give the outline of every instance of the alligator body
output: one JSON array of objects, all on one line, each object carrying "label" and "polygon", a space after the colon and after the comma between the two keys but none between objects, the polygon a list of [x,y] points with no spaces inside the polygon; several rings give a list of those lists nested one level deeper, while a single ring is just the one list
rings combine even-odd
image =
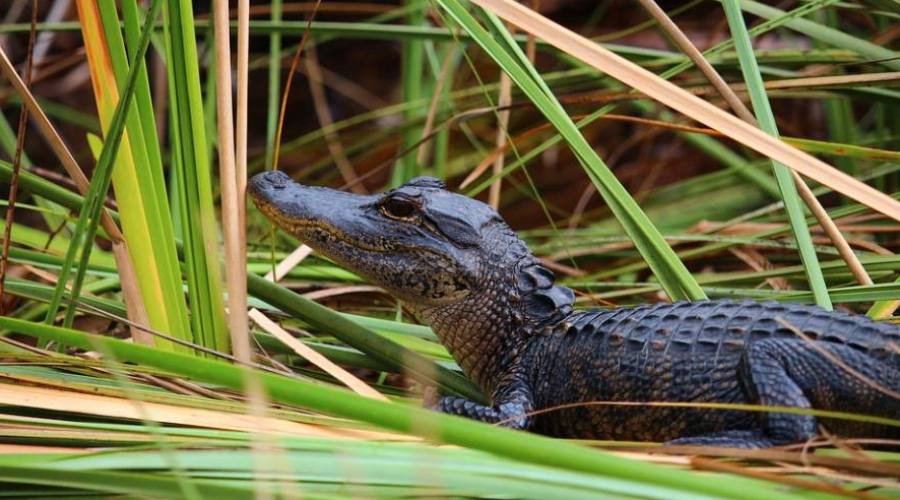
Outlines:
[{"label": "alligator body", "polygon": [[818,434],[821,426],[837,436],[900,439],[900,427],[787,413],[645,404],[649,402],[741,404],[809,408],[900,419],[900,327],[811,306],[752,302],[713,301],[652,305],[603,311],[575,312],[573,291],[554,283],[553,274],[541,265],[494,210],[481,202],[450,192],[437,179],[419,178],[384,194],[363,196],[296,184],[280,172],[269,172],[253,177],[249,191],[262,213],[327,257],[374,282],[404,301],[424,323],[429,324],[468,376],[491,396],[491,407],[453,396],[438,398],[431,406],[445,412],[560,437],[651,441],[745,447],[763,447],[804,441]]}]

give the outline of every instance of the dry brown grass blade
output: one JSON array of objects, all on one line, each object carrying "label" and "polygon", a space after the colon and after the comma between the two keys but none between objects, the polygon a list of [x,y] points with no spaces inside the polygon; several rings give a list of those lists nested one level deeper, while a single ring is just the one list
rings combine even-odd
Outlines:
[{"label": "dry brown grass blade", "polygon": [[[756,233],[779,230],[785,230],[784,224],[777,223],[757,222],[743,222],[731,224],[724,226],[720,223],[716,223],[708,221],[700,221],[687,231],[690,233],[715,233],[725,236],[750,236]],[[900,232],[900,227],[873,224],[869,225],[863,224],[852,224],[848,222],[841,221],[838,226],[843,232],[878,233],[891,233]],[[812,231],[821,231],[821,229],[813,227]]]},{"label": "dry brown grass blade", "polygon": [[260,417],[148,402],[138,402],[120,398],[22,385],[0,384],[0,403],[14,406],[136,420],[141,420],[145,416],[154,421],[214,429],[282,434],[298,436],[335,437],[350,437],[340,430],[335,428],[307,424],[269,417]]},{"label": "dry brown grass blade", "polygon": [[[124,241],[113,241],[112,249],[117,265],[118,274],[121,285],[128,318],[133,324],[142,325],[149,325],[150,321],[146,311],[137,278],[136,270],[131,264],[130,254]],[[150,346],[154,345],[153,337],[143,329],[133,326],[129,327],[133,341],[139,344]]]},{"label": "dry brown grass blade", "polygon": [[562,264],[556,261],[543,257],[539,257],[538,259],[543,266],[548,268],[555,272],[568,276],[577,277],[582,277],[588,274],[586,271]]},{"label": "dry brown grass blade", "polygon": [[[900,72],[885,72],[883,73],[869,73],[858,75],[846,75],[776,79],[764,81],[765,90],[821,90],[830,87],[844,87],[859,86],[894,81],[900,79]],[[584,104],[589,103],[600,104],[634,99],[644,97],[643,93],[602,90],[592,92],[578,96],[562,96],[558,99],[564,104]],[[697,96],[706,96],[719,93],[717,89],[711,86],[703,85],[684,86],[685,90]],[[731,83],[727,85],[735,92],[746,92],[746,84],[740,83]]]},{"label": "dry brown grass blade", "polygon": [[[249,77],[249,27],[250,9],[249,0],[238,0],[237,54],[236,61],[236,75],[237,79],[235,133],[236,180],[238,188],[238,197],[240,201],[245,199],[247,177],[248,107]],[[239,215],[241,219],[241,229],[240,234],[243,246],[246,247],[246,234],[245,229],[246,203],[239,203]]]},{"label": "dry brown grass blade", "polygon": [[[437,80],[435,86],[426,116],[422,132],[422,138],[429,138],[433,135],[434,124],[437,114],[438,105],[442,95],[444,87],[451,78],[450,74],[452,59],[449,51],[454,48],[451,46],[444,55],[444,60],[441,67],[440,76]],[[416,157],[416,165],[424,165],[428,158],[432,141],[428,140],[423,140],[419,146]]]},{"label": "dry brown grass blade", "polygon": [[700,50],[696,48],[690,40],[663,10],[659,6],[655,0],[639,0],[644,9],[658,22],[660,27],[666,32],[686,56],[690,58],[707,79],[735,112],[749,123],[753,123],[753,116],[738,97],[732,92],[727,83],[718,74],[712,66],[703,56]]},{"label": "dry brown grass blade", "polygon": [[272,335],[299,355],[324,371],[358,394],[382,401],[389,401],[386,397],[321,354],[293,337],[276,323],[254,308],[249,315],[255,323]]},{"label": "dry brown grass blade", "polygon": [[322,289],[302,294],[302,296],[310,300],[316,300],[348,294],[359,293],[386,293],[383,289],[375,286],[363,285],[352,285],[350,286],[342,286]]},{"label": "dry brown grass blade", "polygon": [[[775,268],[768,259],[755,249],[751,247],[741,248],[730,248],[729,251],[755,271],[759,272]],[[779,277],[771,277],[764,280],[774,290],[789,290],[790,288],[786,279]]]},{"label": "dry brown grass blade", "polygon": [[[236,271],[235,279],[241,282],[236,288],[237,292],[241,293],[242,298],[234,304],[244,317],[241,326],[246,329],[247,324],[246,315],[247,308],[246,285],[246,264],[247,260],[246,239],[246,190],[247,182],[248,126],[249,58],[249,0],[238,0],[238,15],[236,73],[237,80],[236,99],[235,138],[235,175],[237,218],[237,246],[240,253],[239,262],[242,268]],[[247,342],[249,351],[249,332]]]},{"label": "dry brown grass blade", "polygon": [[307,256],[311,254],[312,250],[308,245],[301,245],[283,260],[277,264],[274,270],[266,274],[265,279],[272,281],[279,281],[292,269],[301,263]]},{"label": "dry brown grass blade", "polygon": [[[803,77],[779,80],[765,81],[765,87],[768,90],[772,90],[796,88],[801,87],[816,88],[881,83],[896,81],[900,80],[900,72],[889,72],[869,73],[853,75],[838,75],[815,77]],[[747,85],[741,84],[733,85],[734,90],[745,90]]]},{"label": "dry brown grass blade", "polygon": [[855,278],[862,285],[870,286],[874,283],[859,259],[853,251],[835,223],[807,185],[797,172],[792,170],[792,177],[801,197],[833,244]]},{"label": "dry brown grass blade", "polygon": [[6,455],[11,454],[29,454],[42,453],[65,454],[81,454],[86,453],[90,450],[85,450],[73,448],[17,444],[2,444],[0,447],[0,454]]},{"label": "dry brown grass blade", "polygon": [[890,197],[819,160],[790,146],[669,82],[529,9],[511,0],[473,0],[473,2],[523,30],[532,34],[590,66],[601,71],[667,106],[727,135],[738,142],[795,170],[799,173],[900,222],[900,203]]},{"label": "dry brown grass blade", "polygon": [[225,0],[217,0],[213,7],[215,31],[216,85],[219,90],[216,94],[217,117],[219,178],[220,182],[225,253],[226,286],[228,291],[228,325],[234,356],[242,362],[249,362],[251,355],[248,328],[246,297],[246,267],[241,235],[243,231],[241,224],[240,209],[245,203],[243,197],[239,197],[236,168],[234,131],[232,105],[232,93],[231,58],[228,4]]},{"label": "dry brown grass blade", "polygon": [[[508,139],[508,127],[510,115],[510,111],[508,107],[511,101],[511,93],[512,81],[506,73],[500,74],[498,105],[501,109],[497,114],[496,150],[502,151],[506,148]],[[502,178],[498,175],[502,173],[505,157],[503,154],[498,154],[493,162],[492,172],[497,178],[491,185],[489,191],[489,203],[495,210],[499,208],[499,204],[502,185],[501,184]]]}]

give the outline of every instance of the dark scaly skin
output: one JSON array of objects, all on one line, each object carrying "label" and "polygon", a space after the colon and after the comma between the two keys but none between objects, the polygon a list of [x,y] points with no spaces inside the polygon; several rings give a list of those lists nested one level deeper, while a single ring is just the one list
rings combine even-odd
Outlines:
[{"label": "dark scaly skin", "polygon": [[[652,402],[734,403],[809,408],[900,418],[900,327],[805,305],[720,301],[650,305],[609,311],[573,312],[573,291],[554,284],[552,272],[540,266],[525,245],[488,205],[450,192],[437,179],[419,178],[383,195],[362,196],[296,184],[279,171],[254,176],[249,191],[262,213],[327,257],[378,284],[408,304],[420,319],[430,325],[467,375],[491,396],[492,407],[451,396],[440,398],[433,406],[442,411],[507,426],[568,438],[634,440],[749,447],[763,447],[803,441],[817,434],[820,424],[838,436],[900,439],[900,428],[802,415],[688,408],[586,404],[590,402]],[[570,407],[540,413],[561,405]]]}]

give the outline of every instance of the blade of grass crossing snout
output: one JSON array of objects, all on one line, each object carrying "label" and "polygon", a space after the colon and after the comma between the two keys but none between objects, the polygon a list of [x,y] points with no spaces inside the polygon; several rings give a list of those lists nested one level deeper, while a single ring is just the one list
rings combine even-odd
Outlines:
[{"label": "blade of grass crossing snout", "polygon": [[[81,288],[97,229],[100,213],[108,191],[115,158],[122,140],[125,127],[125,122],[137,82],[139,63],[143,57],[149,44],[150,35],[153,30],[153,24],[161,6],[161,0],[157,0],[152,4],[150,13],[147,17],[125,87],[110,124],[107,139],[104,145],[86,197],[86,204],[81,211],[63,267],[60,271],[59,280],[49,306],[46,322],[53,323],[61,302],[72,266],[78,260],[78,267],[72,285],[71,296],[77,297]],[[76,309],[71,302],[66,312],[65,324],[70,325]]]},{"label": "blade of grass crossing snout", "polygon": [[[265,372],[257,372],[260,381],[273,401],[307,408],[324,413],[368,423],[377,426],[486,452],[520,461],[593,474],[598,477],[619,478],[664,486],[686,493],[696,493],[727,498],[749,498],[773,495],[780,486],[773,486],[757,480],[735,477],[725,481],[710,481],[708,477],[690,472],[615,456],[583,446],[542,436],[514,431],[406,405],[376,401],[345,390],[332,388]],[[101,350],[120,362],[131,362],[157,368],[195,380],[240,390],[244,382],[244,369],[223,362],[178,354],[65,328],[27,322],[8,317],[0,317],[0,327],[34,337],[38,337],[83,349]],[[780,490],[781,498],[798,498]]]},{"label": "blade of grass crossing snout", "polygon": [[[803,206],[798,194],[791,173],[785,165],[773,160],[771,162],[781,194],[790,225],[795,238],[810,288],[815,298],[816,304],[826,309],[832,309],[832,305],[804,215]],[[771,135],[778,137],[778,130],[756,59],[747,29],[737,0],[724,0],[723,4],[746,84],[760,128]]]},{"label": "blade of grass crossing snout", "polygon": [[496,35],[490,33],[456,0],[436,0],[453,18],[502,68],[547,118],[565,139],[617,219],[634,243],[669,296],[674,300],[701,300],[707,297],[688,271],[637,204],[588,143],[522,52],[512,41],[508,32],[496,18],[491,23]]},{"label": "blade of grass crossing snout", "polygon": [[[163,177],[163,169],[146,66],[141,58],[134,99],[126,121],[127,142],[120,152],[112,177],[112,184],[117,196],[123,231],[127,241],[134,242],[129,247],[150,324],[152,328],[184,340],[191,340],[191,335],[167,197]],[[138,10],[135,0],[122,1],[125,35],[128,40],[127,56],[115,3],[86,0],[82,3],[93,3],[101,16],[105,47],[98,47],[96,42],[85,36],[90,61],[102,68],[112,68],[113,72],[98,70],[94,74],[98,79],[93,83],[101,120],[107,127],[112,115],[118,92],[124,87],[128,71],[128,57],[134,57],[141,37]],[[176,345],[157,337],[154,342],[169,349],[177,349]]]},{"label": "blade of grass crossing snout", "polygon": [[172,162],[177,178],[177,197],[184,242],[184,254],[194,342],[221,352],[229,352],[229,337],[225,324],[216,220],[212,196],[211,174],[202,96],[200,88],[200,75],[191,3],[175,0],[167,0],[164,21],[170,95],[171,123],[173,134]]}]

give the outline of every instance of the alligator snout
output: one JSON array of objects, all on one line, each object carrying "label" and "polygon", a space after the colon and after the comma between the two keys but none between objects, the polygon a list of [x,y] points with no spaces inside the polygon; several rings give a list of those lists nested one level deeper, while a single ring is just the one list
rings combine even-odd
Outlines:
[{"label": "alligator snout", "polygon": [[302,187],[296,183],[286,174],[280,171],[268,171],[253,175],[248,184],[248,193],[260,210],[271,218],[285,222],[289,221],[283,219],[288,216],[295,217],[302,215],[307,215],[304,210],[300,210],[301,206],[305,205],[297,195]]},{"label": "alligator snout", "polygon": [[376,198],[371,196],[363,196],[322,187],[305,186],[292,180],[288,175],[279,171],[269,171],[253,175],[248,184],[248,193],[260,210],[284,229],[303,239],[301,235],[297,233],[299,225],[310,223],[332,226],[346,231],[351,227],[358,228],[360,224],[365,222],[364,207]]},{"label": "alligator snout", "polygon": [[279,212],[290,211],[295,215],[300,215],[297,210],[299,205],[303,204],[299,195],[304,187],[296,183],[286,174],[280,171],[268,171],[253,175],[248,184],[248,190],[249,194],[256,204],[268,214]]},{"label": "alligator snout", "polygon": [[267,189],[273,188],[278,189],[283,189],[292,183],[291,178],[283,172],[279,171],[267,171],[254,175],[248,184],[252,194],[256,194]]}]

